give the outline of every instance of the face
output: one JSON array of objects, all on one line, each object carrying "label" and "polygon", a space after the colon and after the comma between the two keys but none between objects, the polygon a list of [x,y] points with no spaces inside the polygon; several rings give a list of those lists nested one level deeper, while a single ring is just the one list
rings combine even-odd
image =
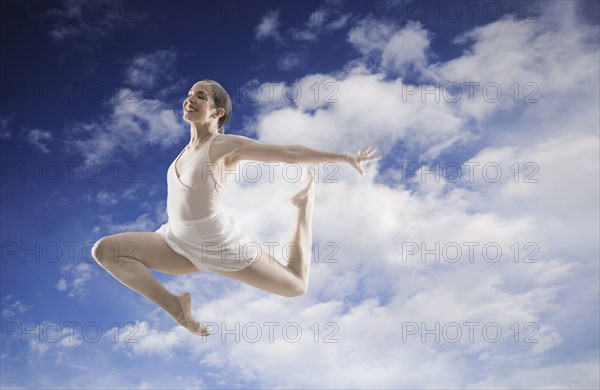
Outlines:
[{"label": "face", "polygon": [[183,119],[191,123],[209,123],[212,121],[218,123],[219,114],[222,109],[218,109],[214,106],[214,102],[211,93],[211,89],[210,85],[198,82],[190,90],[187,97],[183,102]]}]

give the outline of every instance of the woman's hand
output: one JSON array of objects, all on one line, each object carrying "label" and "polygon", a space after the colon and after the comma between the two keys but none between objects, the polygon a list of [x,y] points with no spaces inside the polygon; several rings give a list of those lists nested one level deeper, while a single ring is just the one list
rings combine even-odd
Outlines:
[{"label": "woman's hand", "polygon": [[359,150],[357,154],[355,155],[350,154],[346,154],[346,159],[350,165],[356,169],[362,175],[364,175],[364,172],[361,167],[360,164],[365,161],[381,159],[382,155],[374,156],[372,154],[377,149],[370,146],[367,150],[363,151]]}]

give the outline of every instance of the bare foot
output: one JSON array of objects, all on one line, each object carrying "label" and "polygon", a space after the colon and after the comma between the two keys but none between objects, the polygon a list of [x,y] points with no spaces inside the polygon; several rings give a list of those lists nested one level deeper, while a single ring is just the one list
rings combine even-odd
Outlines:
[{"label": "bare foot", "polygon": [[308,168],[308,181],[306,185],[302,190],[292,197],[290,199],[295,206],[299,208],[305,207],[310,201],[311,204],[314,200],[314,168]]},{"label": "bare foot", "polygon": [[207,336],[211,334],[197,321],[193,317],[191,309],[191,295],[188,293],[177,295],[175,301],[178,302],[178,310],[175,315],[171,314],[171,315],[176,321],[179,324],[194,334],[203,336]]}]

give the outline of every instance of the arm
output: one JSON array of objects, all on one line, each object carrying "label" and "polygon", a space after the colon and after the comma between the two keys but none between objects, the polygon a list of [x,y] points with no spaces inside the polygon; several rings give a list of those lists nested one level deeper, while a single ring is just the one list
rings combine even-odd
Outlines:
[{"label": "arm", "polygon": [[287,145],[267,144],[242,136],[235,136],[234,141],[234,149],[232,153],[234,161],[246,160],[261,161],[273,161],[290,163],[335,162],[333,161],[348,162],[348,154],[323,151],[309,148],[301,145]]},{"label": "arm", "polygon": [[323,151],[310,148],[300,145],[285,145],[267,144],[242,136],[232,135],[234,144],[232,154],[234,163],[241,160],[268,161],[291,163],[337,162],[347,162],[360,173],[365,174],[360,165],[363,161],[376,160],[382,157],[381,155],[377,156],[372,155],[375,149],[371,147],[364,151],[359,150],[356,155]]},{"label": "arm", "polygon": [[364,175],[364,172],[361,166],[362,161],[377,160],[381,158],[381,155],[376,156],[372,155],[376,148],[370,147],[364,151],[360,150],[356,155],[345,153],[339,153],[322,151],[298,145],[292,146],[292,151],[294,158],[294,162],[302,163],[323,162],[336,162],[336,161],[348,163],[361,174]]},{"label": "arm", "polygon": [[294,158],[294,162],[299,163],[329,162],[348,162],[348,155],[344,153],[340,153],[324,151],[310,148],[305,146],[299,145],[292,146],[292,151]]}]

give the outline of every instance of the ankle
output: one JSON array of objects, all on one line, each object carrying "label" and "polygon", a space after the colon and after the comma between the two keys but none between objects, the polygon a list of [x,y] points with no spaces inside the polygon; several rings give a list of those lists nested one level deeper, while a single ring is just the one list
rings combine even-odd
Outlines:
[{"label": "ankle", "polygon": [[178,317],[182,311],[182,309],[181,304],[177,295],[171,294],[171,303],[167,309],[168,312],[173,316]]}]

